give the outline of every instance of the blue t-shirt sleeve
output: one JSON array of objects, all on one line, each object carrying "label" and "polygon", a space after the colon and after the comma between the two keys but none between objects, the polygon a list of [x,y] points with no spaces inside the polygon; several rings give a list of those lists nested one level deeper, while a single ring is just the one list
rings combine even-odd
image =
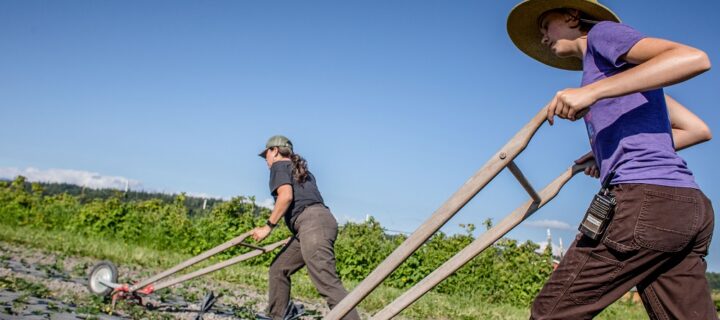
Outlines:
[{"label": "blue t-shirt sleeve", "polygon": [[270,172],[270,190],[273,195],[276,195],[277,188],[283,185],[288,184],[292,185],[292,173],[289,167],[284,165],[272,165]]},{"label": "blue t-shirt sleeve", "polygon": [[596,55],[599,55],[606,59],[610,64],[616,67],[620,67],[626,64],[627,62],[619,58],[628,53],[633,46],[646,36],[635,29],[627,25],[608,21],[604,21],[594,26],[590,31],[588,35],[588,45]]}]

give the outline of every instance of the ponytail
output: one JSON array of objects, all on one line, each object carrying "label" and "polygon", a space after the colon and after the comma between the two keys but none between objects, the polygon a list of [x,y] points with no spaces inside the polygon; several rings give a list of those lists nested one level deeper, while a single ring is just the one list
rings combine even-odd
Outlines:
[{"label": "ponytail", "polygon": [[285,147],[278,147],[278,151],[282,156],[290,158],[292,162],[293,170],[293,177],[296,182],[301,184],[306,181],[309,173],[308,171],[307,162],[303,157],[298,154],[292,152],[289,148]]},{"label": "ponytail", "polygon": [[302,157],[298,154],[292,154],[290,158],[293,164],[293,176],[295,180],[299,183],[303,183],[307,180],[308,174],[307,161]]}]

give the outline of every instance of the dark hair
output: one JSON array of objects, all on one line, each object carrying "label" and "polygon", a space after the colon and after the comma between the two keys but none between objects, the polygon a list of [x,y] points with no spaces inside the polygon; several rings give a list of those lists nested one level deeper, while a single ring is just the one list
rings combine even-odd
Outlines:
[{"label": "dark hair", "polygon": [[596,23],[600,22],[595,18],[582,11],[576,9],[568,8],[559,8],[555,9],[549,10],[540,15],[538,19],[538,24],[540,24],[545,16],[551,13],[556,13],[567,14],[571,16],[577,20],[577,25],[573,26],[573,28],[579,28],[580,31],[585,33],[589,32]]},{"label": "dark hair", "polygon": [[294,153],[289,147],[278,147],[278,153],[284,157],[287,157],[291,159],[293,168],[293,176],[294,180],[298,183],[303,183],[307,180],[308,174],[307,161],[302,157],[298,154]]}]

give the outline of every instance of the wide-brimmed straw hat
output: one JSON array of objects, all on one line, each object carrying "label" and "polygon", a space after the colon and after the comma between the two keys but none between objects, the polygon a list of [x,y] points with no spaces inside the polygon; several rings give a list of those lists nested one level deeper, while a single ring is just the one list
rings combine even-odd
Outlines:
[{"label": "wide-brimmed straw hat", "polygon": [[619,17],[608,8],[602,5],[595,0],[526,0],[515,6],[511,11],[507,20],[507,30],[511,39],[518,48],[531,57],[545,64],[558,68],[570,70],[582,70],[582,60],[573,57],[565,58],[556,57],[549,48],[541,44],[542,35],[539,29],[539,19],[542,14],[550,10],[563,8],[576,9],[581,11],[588,15],[590,19],[598,21],[611,21],[620,22]]}]

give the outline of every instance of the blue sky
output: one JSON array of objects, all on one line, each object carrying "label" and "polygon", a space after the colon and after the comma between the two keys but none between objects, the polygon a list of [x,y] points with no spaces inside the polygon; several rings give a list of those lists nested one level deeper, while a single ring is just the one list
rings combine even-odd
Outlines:
[{"label": "blue sky", "polygon": [[[326,200],[339,220],[360,220],[371,214],[390,230],[413,231],[547,103],[556,90],[577,86],[581,74],[548,68],[523,55],[506,36],[505,19],[516,1],[192,1],[0,1],[0,172],[33,172],[66,177],[96,175],[115,183],[129,178],[135,188],[222,196],[255,195],[260,202],[269,199],[266,164],[256,155],[271,134],[285,134],[293,140],[297,152],[307,158]],[[649,35],[682,42],[705,50],[716,65],[720,62],[720,43],[717,39],[719,1],[622,1],[605,1],[624,21]],[[553,127],[544,126],[516,162],[537,189],[541,189],[589,148],[583,123],[561,122]],[[568,246],[598,182],[580,174],[550,203],[509,235],[514,238],[544,241],[547,224]],[[509,172],[504,172],[442,229],[448,233],[460,232],[459,223],[481,223],[485,218],[501,219],[528,198]],[[720,135],[718,72],[713,70],[685,83],[668,88],[667,92],[702,117],[716,134]],[[707,195],[717,202],[720,197],[719,153],[716,140],[681,152]],[[708,258],[710,270],[720,271],[720,245],[716,240]]]}]

